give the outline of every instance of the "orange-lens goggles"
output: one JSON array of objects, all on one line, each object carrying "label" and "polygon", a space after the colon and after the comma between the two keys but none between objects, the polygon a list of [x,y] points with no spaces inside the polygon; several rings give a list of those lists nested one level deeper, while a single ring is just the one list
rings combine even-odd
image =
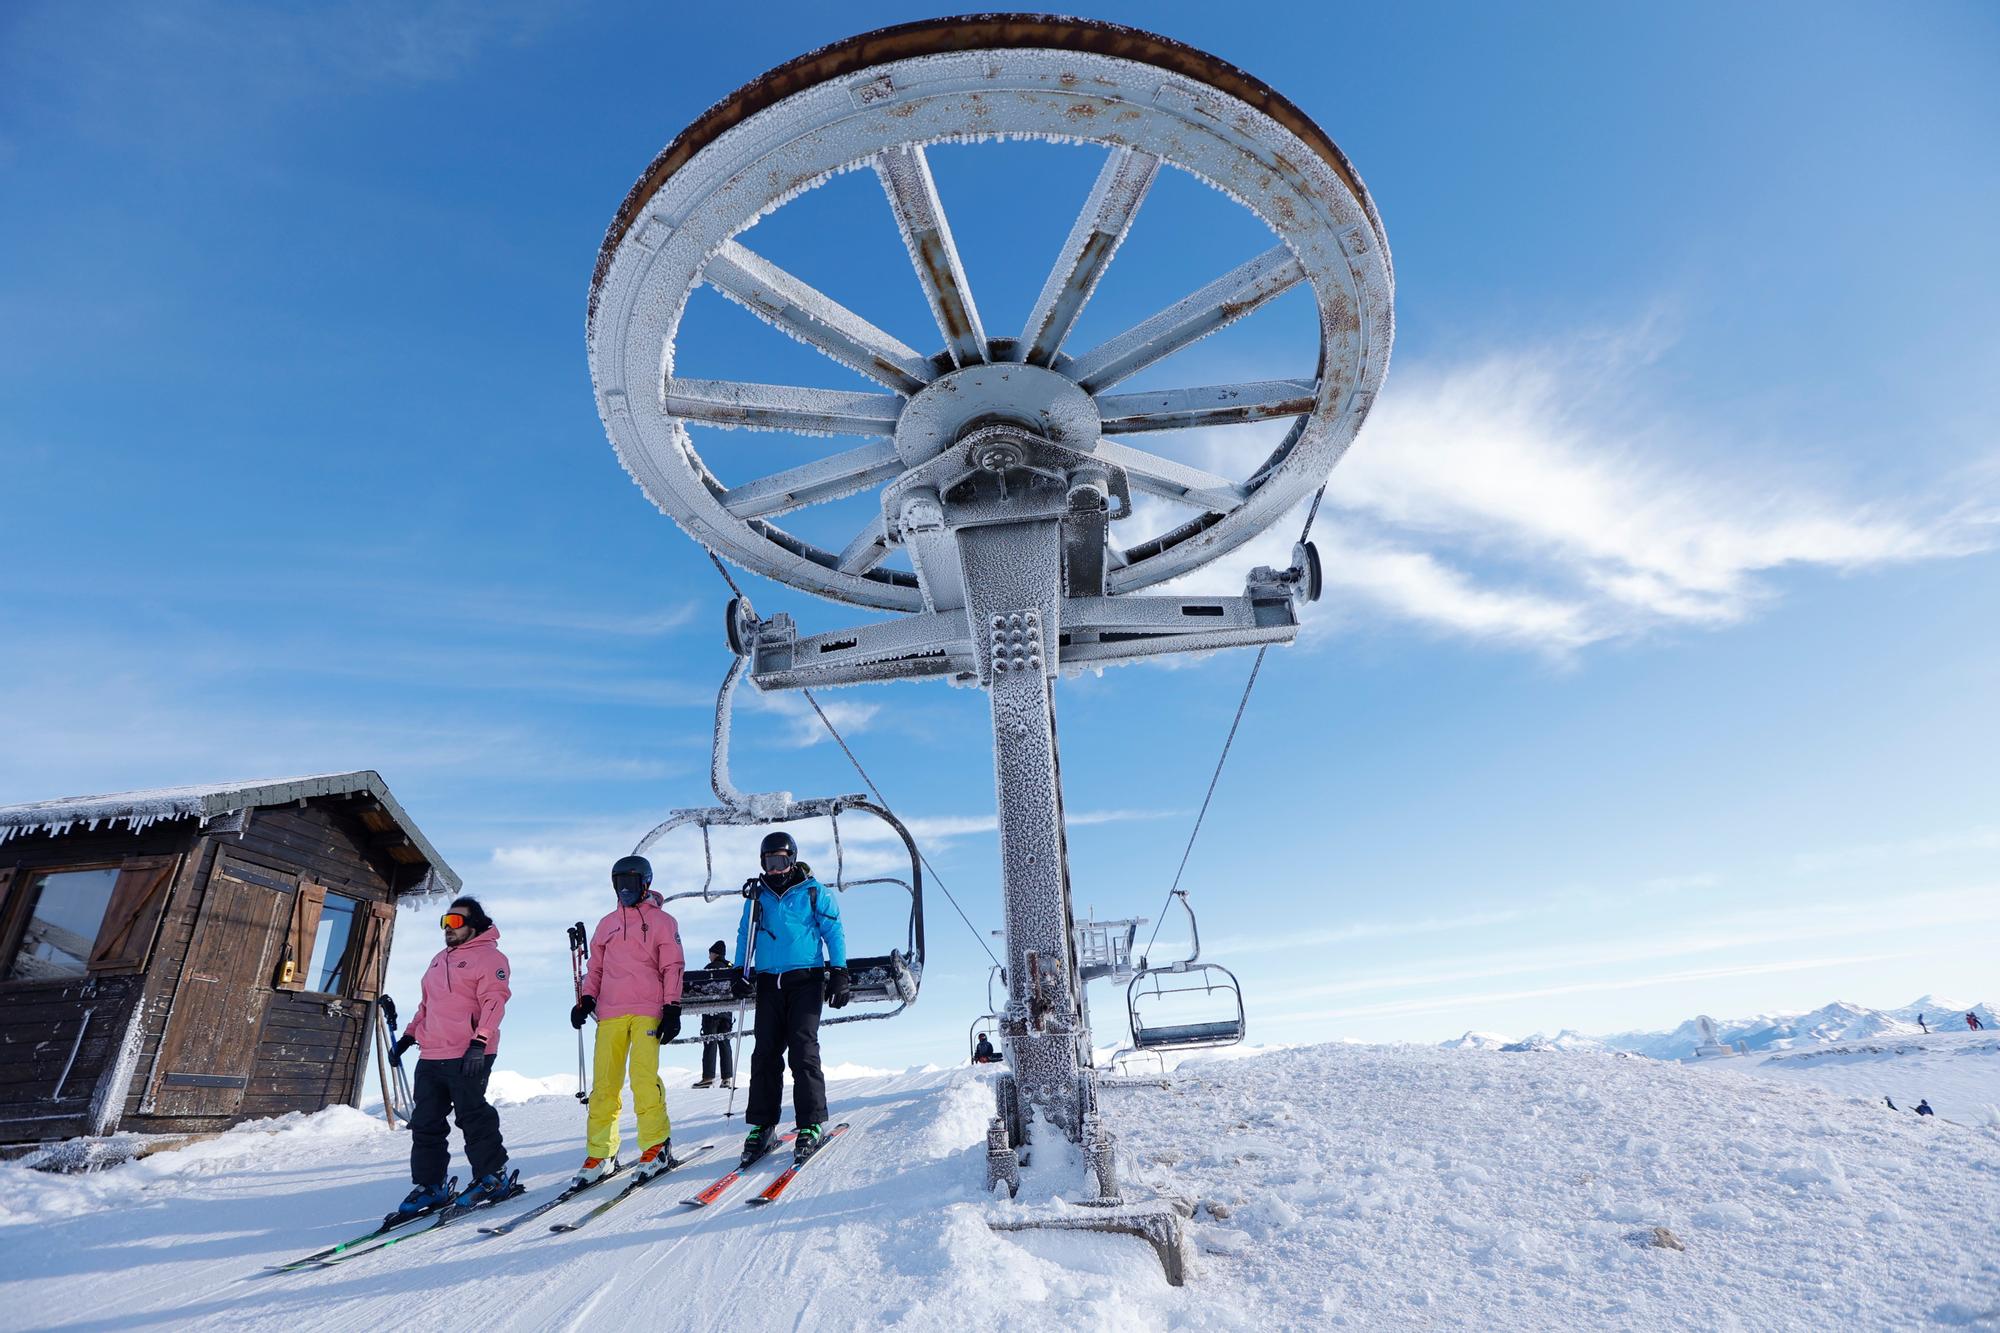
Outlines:
[{"label": "orange-lens goggles", "polygon": [[467,925],[469,919],[464,913],[456,912],[446,912],[440,918],[440,925],[446,929],[458,929]]}]

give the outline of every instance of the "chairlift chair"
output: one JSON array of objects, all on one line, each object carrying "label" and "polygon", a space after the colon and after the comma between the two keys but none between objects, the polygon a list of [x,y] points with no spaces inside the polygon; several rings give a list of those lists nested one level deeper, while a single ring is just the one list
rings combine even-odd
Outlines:
[{"label": "chairlift chair", "polygon": [[988,1011],[975,1019],[968,1030],[968,1057],[977,1062],[977,1037],[983,1028],[996,1033],[1001,1032],[1004,1021],[1004,1002],[995,1002],[993,990],[996,979],[1004,991],[1006,982],[1004,966],[996,963],[990,968],[987,985],[987,1003]]},{"label": "chairlift chair", "polygon": [[[904,947],[878,955],[850,955],[848,961],[853,1005],[887,1006],[872,1012],[849,1012],[823,1018],[822,1025],[893,1018],[918,998],[924,959],[924,940],[921,859],[909,829],[887,808],[861,794],[797,800],[788,792],[740,793],[729,776],[728,754],[734,691],[746,667],[739,627],[751,613],[746,599],[737,597],[728,606],[729,643],[736,654],[717,698],[710,781],[722,805],[679,809],[638,841],[633,854],[643,855],[669,833],[692,827],[701,832],[705,873],[702,888],[663,896],[666,903],[698,898],[706,902],[749,896],[746,887],[716,885],[711,830],[720,827],[765,827],[821,817],[829,821],[835,868],[832,880],[820,880],[826,888],[841,896],[854,889],[900,888],[909,895],[910,907]],[[861,811],[890,826],[909,855],[909,874],[848,879],[840,825],[841,815]],[[734,1012],[743,1004],[732,995],[731,978],[746,960],[738,960],[732,968],[686,970],[681,1005],[684,1013]],[[678,1045],[719,1038],[697,1034],[675,1039]]]},{"label": "chairlift chair", "polygon": [[[1220,964],[1200,962],[1199,929],[1185,890],[1175,890],[1172,895],[1188,914],[1192,950],[1186,959],[1155,967],[1142,958],[1138,972],[1127,987],[1127,1005],[1132,1044],[1129,1052],[1120,1052],[1114,1059],[1129,1053],[1195,1049],[1233,1045],[1245,1040],[1246,1024],[1240,984],[1234,974]],[[1148,1009],[1156,1013],[1172,996],[1219,997],[1226,1006],[1219,1017],[1197,1022],[1146,1022]]]}]

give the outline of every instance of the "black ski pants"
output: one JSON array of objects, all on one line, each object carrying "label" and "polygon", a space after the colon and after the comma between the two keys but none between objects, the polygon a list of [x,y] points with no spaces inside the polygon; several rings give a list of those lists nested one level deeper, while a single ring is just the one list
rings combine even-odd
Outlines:
[{"label": "black ski pants", "polygon": [[779,1121],[783,1089],[783,1070],[788,1053],[793,1080],[793,1099],[796,1124],[803,1126],[827,1120],[827,1105],[818,1038],[824,987],[823,976],[819,968],[804,968],[780,974],[758,974],[750,1087],[746,1107],[746,1119],[753,1125],[774,1125]]},{"label": "black ski pants", "polygon": [[450,1162],[446,1116],[451,1111],[462,1136],[473,1179],[504,1171],[508,1156],[501,1136],[499,1112],[486,1099],[486,1082],[497,1056],[487,1055],[481,1073],[469,1078],[461,1073],[462,1060],[418,1060],[409,1126],[412,1136],[411,1183],[430,1187],[444,1183]]},{"label": "black ski pants", "polygon": [[[702,1049],[702,1077],[704,1081],[715,1079],[719,1062],[721,1079],[726,1082],[734,1080],[734,1056],[731,1041],[704,1041]],[[701,1031],[704,1036],[730,1033],[733,1028],[733,1015],[727,1012],[704,1014],[701,1020]]]}]

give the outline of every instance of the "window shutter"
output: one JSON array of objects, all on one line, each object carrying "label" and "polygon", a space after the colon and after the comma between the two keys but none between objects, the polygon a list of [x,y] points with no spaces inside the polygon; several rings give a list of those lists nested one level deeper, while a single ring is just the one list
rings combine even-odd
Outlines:
[{"label": "window shutter", "polygon": [[317,928],[322,912],[326,890],[325,886],[301,877],[293,902],[291,919],[284,948],[280,956],[278,973],[273,985],[276,990],[299,992],[306,990]]},{"label": "window shutter", "polygon": [[396,909],[392,902],[371,902],[366,904],[368,913],[357,962],[353,973],[354,979],[351,998],[361,1001],[373,1001],[381,994],[383,978]]},{"label": "window shutter", "polygon": [[94,975],[144,971],[178,860],[177,856],[130,857],[123,862],[88,961],[88,971]]}]

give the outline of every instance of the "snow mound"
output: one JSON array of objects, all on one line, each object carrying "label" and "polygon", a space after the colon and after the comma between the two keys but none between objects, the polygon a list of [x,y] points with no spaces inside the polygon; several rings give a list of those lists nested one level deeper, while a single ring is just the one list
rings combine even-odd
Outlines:
[{"label": "snow mound", "polygon": [[[2000,1261],[1964,1239],[2000,1234],[2000,1136],[1757,1078],[1715,1078],[1707,1068],[1545,1046],[1536,1058],[1477,1050],[1319,1046],[1183,1074],[1171,1090],[1130,1088],[1107,1100],[1132,1161],[1127,1178],[1195,1198],[1203,1326],[1548,1328],[1900,1327],[1944,1311],[2000,1308]],[[1672,1230],[1685,1252],[1653,1246],[1652,1228]]]},{"label": "snow mound", "polygon": [[494,1106],[505,1107],[518,1105],[544,1097],[563,1096],[573,1099],[578,1089],[578,1080],[575,1073],[531,1077],[511,1070],[495,1070],[489,1075],[487,1087],[488,1099]]}]

